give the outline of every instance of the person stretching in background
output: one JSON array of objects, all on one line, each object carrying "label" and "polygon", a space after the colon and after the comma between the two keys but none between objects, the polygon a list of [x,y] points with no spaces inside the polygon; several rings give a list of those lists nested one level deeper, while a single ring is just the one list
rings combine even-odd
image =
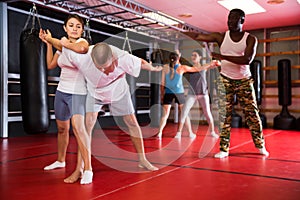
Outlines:
[{"label": "person stretching in background", "polygon": [[[201,106],[209,126],[208,130],[213,137],[218,138],[218,135],[215,133],[214,128],[214,122],[210,107],[209,100],[208,90],[206,76],[206,70],[201,70],[203,71],[192,73],[190,75],[190,81],[189,79],[190,86],[186,100],[181,115],[177,133],[175,137],[180,138],[181,136],[184,123],[184,121],[186,125],[189,133],[189,136],[192,138],[196,137],[196,134],[193,133],[189,116],[188,115],[190,111],[196,100],[198,101],[200,106]],[[192,60],[194,66],[199,66],[202,54],[201,50],[196,49],[192,53],[191,60]]]},{"label": "person stretching in background", "polygon": [[[170,113],[171,105],[174,98],[175,102],[179,104],[179,113],[181,113],[182,108],[185,101],[184,90],[182,78],[184,73],[189,72],[198,72],[206,69],[213,66],[217,65],[217,62],[213,61],[213,62],[205,66],[201,66],[200,64],[196,64],[193,68],[186,65],[181,65],[179,61],[180,59],[180,55],[172,51],[169,56],[170,64],[164,66],[162,73],[161,94],[163,94],[163,114],[161,118],[160,123],[159,130],[157,136],[160,139],[162,136],[163,130],[165,126]],[[194,134],[190,131],[190,137],[195,138]]]}]

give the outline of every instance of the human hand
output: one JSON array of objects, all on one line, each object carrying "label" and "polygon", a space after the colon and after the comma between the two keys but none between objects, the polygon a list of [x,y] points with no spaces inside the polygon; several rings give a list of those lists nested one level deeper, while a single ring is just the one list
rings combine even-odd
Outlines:
[{"label": "human hand", "polygon": [[218,60],[212,60],[212,61],[209,66],[208,68],[211,69],[218,67],[222,66],[221,65],[221,62]]},{"label": "human hand", "polygon": [[44,43],[48,43],[48,42],[45,38],[46,34],[45,30],[41,29],[40,29],[39,33],[39,37]]},{"label": "human hand", "polygon": [[70,42],[66,37],[62,37],[60,41],[60,42],[63,47],[67,47],[70,43]]},{"label": "human hand", "polygon": [[151,71],[156,72],[162,71],[163,67],[161,66],[156,66],[158,67],[153,67]]},{"label": "human hand", "polygon": [[44,37],[47,42],[51,43],[52,36],[51,32],[47,29],[48,30],[44,31]]}]

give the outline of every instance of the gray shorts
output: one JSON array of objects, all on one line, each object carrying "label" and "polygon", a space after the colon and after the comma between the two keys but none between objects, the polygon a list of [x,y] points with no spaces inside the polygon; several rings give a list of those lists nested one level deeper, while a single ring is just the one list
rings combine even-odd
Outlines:
[{"label": "gray shorts", "polygon": [[[129,115],[135,113],[135,109],[134,109],[130,93],[128,90],[125,95],[118,101],[113,101],[109,104],[109,107],[111,115],[116,116],[120,116]],[[103,105],[106,105],[98,99],[96,99],[89,94],[87,95],[86,104],[86,112],[99,112],[102,108]]]},{"label": "gray shorts", "polygon": [[86,99],[86,95],[80,95],[65,93],[57,90],[56,93],[55,97],[54,104],[55,115],[56,119],[63,121],[69,120],[74,114],[79,114],[84,116],[85,114]]}]

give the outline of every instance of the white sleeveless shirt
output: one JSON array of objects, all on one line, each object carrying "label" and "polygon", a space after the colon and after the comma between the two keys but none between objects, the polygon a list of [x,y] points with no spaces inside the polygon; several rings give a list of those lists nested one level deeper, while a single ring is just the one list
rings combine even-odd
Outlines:
[{"label": "white sleeveless shirt", "polygon": [[[222,55],[233,56],[243,56],[245,50],[247,46],[246,42],[249,34],[248,32],[245,32],[243,37],[240,41],[236,42],[232,41],[231,37],[230,36],[229,31],[226,31],[225,36],[220,48],[220,51]],[[226,60],[222,60],[221,63],[221,74],[231,79],[235,79],[236,80],[245,78],[249,78],[251,76],[250,67],[249,65],[242,65],[236,64]]]}]

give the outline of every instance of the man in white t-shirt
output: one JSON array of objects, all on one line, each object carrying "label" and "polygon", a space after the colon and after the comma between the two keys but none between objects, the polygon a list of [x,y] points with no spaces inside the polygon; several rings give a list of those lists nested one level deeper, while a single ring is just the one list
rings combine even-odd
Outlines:
[{"label": "man in white t-shirt", "polygon": [[150,71],[161,71],[163,67],[154,67],[146,61],[106,43],[99,43],[93,46],[91,45],[87,54],[78,54],[63,47],[63,52],[73,65],[79,69],[86,79],[89,94],[87,98],[87,105],[86,120],[87,130],[90,135],[97,119],[99,109],[105,104],[109,104],[111,114],[114,116],[123,116],[124,122],[128,127],[131,138],[139,157],[139,167],[147,169],[151,171],[157,170],[159,169],[155,167],[146,159],[144,149],[141,129],[134,113],[135,111],[132,103],[131,96],[125,75],[128,74],[137,77],[142,69]]}]

